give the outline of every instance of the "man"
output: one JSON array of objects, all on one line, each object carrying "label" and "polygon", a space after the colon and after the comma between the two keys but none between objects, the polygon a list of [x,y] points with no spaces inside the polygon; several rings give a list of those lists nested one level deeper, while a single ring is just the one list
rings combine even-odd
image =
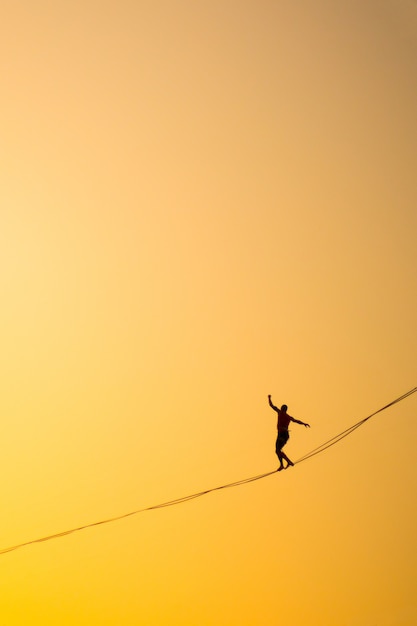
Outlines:
[{"label": "man", "polygon": [[271,402],[271,395],[268,395],[269,406],[278,413],[278,420],[277,425],[278,433],[276,443],[276,452],[280,465],[277,471],[284,469],[283,458],[287,463],[286,468],[295,465],[286,455],[282,450],[289,438],[288,425],[292,422],[309,427],[310,425],[292,417],[287,413],[288,405],[282,405],[280,410]]}]

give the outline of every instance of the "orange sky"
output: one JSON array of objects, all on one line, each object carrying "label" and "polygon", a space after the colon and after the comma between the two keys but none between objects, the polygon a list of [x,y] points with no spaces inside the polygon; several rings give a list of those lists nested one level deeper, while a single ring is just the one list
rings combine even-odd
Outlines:
[{"label": "orange sky", "polygon": [[[0,549],[275,469],[276,416],[267,405],[267,394],[312,428],[293,427],[286,451],[294,460],[416,385],[416,201],[417,5],[409,0],[326,1],[206,0],[4,2],[0,31],[2,80],[0,169],[1,355],[2,455]],[[414,626],[417,621],[414,587],[417,573],[414,451],[417,397],[413,396],[376,417],[336,447],[286,472],[174,507],[151,512],[0,556],[0,622],[12,626],[161,626],[267,626],[285,622],[305,626]]]}]

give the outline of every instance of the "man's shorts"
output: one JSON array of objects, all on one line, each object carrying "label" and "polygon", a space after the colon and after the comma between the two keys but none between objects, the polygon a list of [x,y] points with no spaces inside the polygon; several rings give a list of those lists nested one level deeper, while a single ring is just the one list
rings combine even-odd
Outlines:
[{"label": "man's shorts", "polygon": [[289,434],[288,431],[280,431],[277,438],[276,443],[276,453],[282,449],[287,442],[289,438]]}]

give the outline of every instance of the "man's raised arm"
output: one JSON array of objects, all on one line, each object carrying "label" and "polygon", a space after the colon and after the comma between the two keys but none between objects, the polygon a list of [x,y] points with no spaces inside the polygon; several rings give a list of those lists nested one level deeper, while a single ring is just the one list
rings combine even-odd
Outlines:
[{"label": "man's raised arm", "polygon": [[268,399],[269,405],[272,409],[278,412],[278,408],[273,404],[271,399],[271,395],[268,395]]}]

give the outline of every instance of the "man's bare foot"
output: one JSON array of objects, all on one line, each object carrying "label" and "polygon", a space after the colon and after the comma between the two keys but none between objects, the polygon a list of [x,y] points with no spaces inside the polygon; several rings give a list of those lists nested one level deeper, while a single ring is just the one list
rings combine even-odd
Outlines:
[{"label": "man's bare foot", "polygon": [[292,466],[294,466],[294,463],[292,461],[288,461],[287,467]]},{"label": "man's bare foot", "polygon": [[277,469],[277,471],[281,471],[281,470],[285,469],[283,465],[281,466]]}]

